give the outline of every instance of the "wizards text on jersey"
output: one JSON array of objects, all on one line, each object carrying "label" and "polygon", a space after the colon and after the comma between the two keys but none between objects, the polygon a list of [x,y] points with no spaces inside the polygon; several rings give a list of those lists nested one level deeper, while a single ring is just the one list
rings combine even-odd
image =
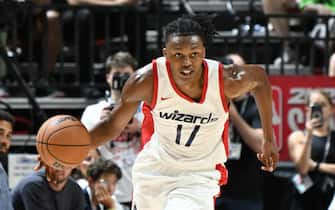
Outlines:
[{"label": "wizards text on jersey", "polygon": [[198,124],[207,124],[218,120],[218,117],[213,116],[213,113],[211,113],[207,116],[200,116],[188,114],[181,113],[177,110],[175,110],[175,111],[171,113],[167,112],[159,112],[159,114],[160,118],[170,120],[183,122],[187,123]]}]

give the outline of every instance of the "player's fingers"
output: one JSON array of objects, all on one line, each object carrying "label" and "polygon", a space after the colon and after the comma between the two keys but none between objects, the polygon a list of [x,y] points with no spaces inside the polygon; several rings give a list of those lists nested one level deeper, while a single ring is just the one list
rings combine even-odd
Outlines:
[{"label": "player's fingers", "polygon": [[263,164],[263,166],[261,168],[262,170],[271,172],[273,171],[275,167],[274,166],[274,162],[272,158],[272,157],[267,158],[263,155],[265,154],[259,153],[258,152],[257,157]]},{"label": "player's fingers", "polygon": [[41,161],[39,160],[37,164],[34,166],[34,170],[37,171],[41,169],[43,165]]},{"label": "player's fingers", "polygon": [[261,153],[257,153],[257,157],[259,161],[260,159],[261,163],[262,161],[263,154]]},{"label": "player's fingers", "polygon": [[267,161],[268,162],[268,166],[267,164],[266,167],[264,170],[271,172],[274,171],[274,170],[276,167],[277,160],[275,159],[277,159],[275,155],[274,159],[273,157],[269,157]]},{"label": "player's fingers", "polygon": [[273,172],[274,168],[273,167],[269,167],[263,166],[260,168],[264,171]]},{"label": "player's fingers", "polygon": [[265,165],[268,166],[268,161],[266,157],[265,157],[263,153],[258,153],[257,156],[260,161]]}]

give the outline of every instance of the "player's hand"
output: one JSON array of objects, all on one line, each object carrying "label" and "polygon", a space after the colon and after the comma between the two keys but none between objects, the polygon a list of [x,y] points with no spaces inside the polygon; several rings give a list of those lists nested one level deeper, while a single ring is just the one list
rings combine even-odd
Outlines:
[{"label": "player's hand", "polygon": [[257,154],[257,158],[263,163],[263,166],[260,168],[265,171],[271,172],[276,168],[278,160],[279,160],[279,155],[278,150],[274,142],[273,142],[265,141],[262,148],[262,152]]},{"label": "player's hand", "polygon": [[38,163],[35,165],[33,169],[36,171],[40,170],[43,166],[43,165],[40,155],[38,155],[37,158]]}]

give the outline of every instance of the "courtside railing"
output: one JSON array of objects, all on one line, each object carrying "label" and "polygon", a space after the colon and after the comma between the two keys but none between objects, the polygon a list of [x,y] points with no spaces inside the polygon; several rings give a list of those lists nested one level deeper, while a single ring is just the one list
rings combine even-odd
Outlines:
[{"label": "courtside railing", "polygon": [[[33,90],[50,85],[64,89],[71,95],[80,97],[82,87],[94,87],[102,90],[106,87],[104,63],[107,56],[120,50],[129,51],[139,60],[141,66],[160,55],[163,42],[162,32],[164,24],[184,13],[184,10],[169,9],[163,8],[151,3],[133,7],[72,6],[59,4],[40,6],[24,3],[19,3],[9,9],[10,17],[0,28],[0,33],[6,37],[6,48],[10,57],[18,66],[22,76]],[[229,53],[238,53],[245,57],[248,63],[253,63],[263,65],[269,74],[292,75],[328,74],[329,58],[334,50],[335,21],[333,16],[324,16],[300,14],[279,14],[265,15],[260,11],[240,11],[232,13],[227,10],[223,10],[205,13],[217,13],[215,21],[219,34],[208,47],[208,57],[220,59]],[[286,37],[279,37],[271,27],[270,18],[286,18],[290,23],[290,34]],[[8,73],[5,82],[10,88],[17,88],[17,82]],[[274,62],[280,60],[285,60],[284,56],[285,46],[289,46],[291,54],[288,62]]]}]

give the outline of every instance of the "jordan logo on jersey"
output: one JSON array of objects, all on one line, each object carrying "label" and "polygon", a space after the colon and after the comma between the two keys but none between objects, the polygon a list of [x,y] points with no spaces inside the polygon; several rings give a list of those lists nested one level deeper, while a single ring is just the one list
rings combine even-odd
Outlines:
[{"label": "jordan logo on jersey", "polygon": [[212,112],[208,116],[202,117],[204,116],[199,116],[181,113],[180,114],[178,110],[175,110],[175,111],[171,113],[165,112],[159,112],[159,116],[164,119],[178,121],[187,123],[198,124],[207,124],[218,120],[218,117],[214,117]]}]

